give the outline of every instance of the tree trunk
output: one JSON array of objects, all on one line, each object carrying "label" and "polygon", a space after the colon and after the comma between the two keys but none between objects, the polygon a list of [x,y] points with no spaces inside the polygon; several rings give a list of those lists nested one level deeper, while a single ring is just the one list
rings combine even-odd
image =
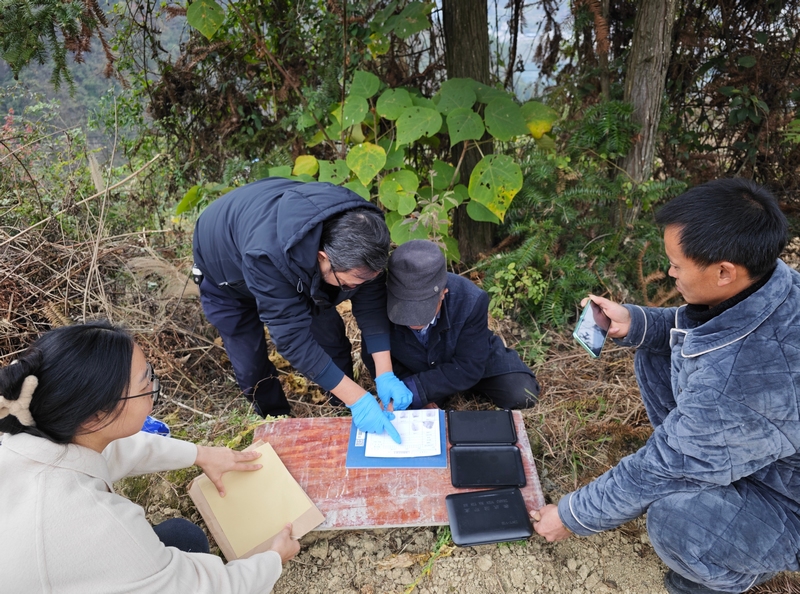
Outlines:
[{"label": "tree trunk", "polygon": [[[652,171],[658,127],[660,122],[667,70],[671,53],[673,27],[677,9],[678,0],[639,0],[625,83],[624,100],[634,105],[632,120],[642,126],[639,138],[622,162],[622,167],[635,185],[648,179]],[[626,220],[631,223],[638,216],[641,204],[634,204],[627,213]]]},{"label": "tree trunk", "polygon": [[[490,84],[488,18],[487,0],[443,0],[443,20],[445,39],[445,57],[448,78],[469,77],[485,84]],[[483,254],[488,253],[493,243],[494,224],[475,221],[469,217],[464,206],[457,208],[454,217],[454,234],[457,239],[462,262],[473,263]],[[461,179],[467,184],[472,170],[482,157],[480,153],[475,147],[468,149],[461,167]],[[492,153],[492,143],[481,143],[484,154]],[[453,148],[453,155],[460,157],[462,150],[460,145]]]}]

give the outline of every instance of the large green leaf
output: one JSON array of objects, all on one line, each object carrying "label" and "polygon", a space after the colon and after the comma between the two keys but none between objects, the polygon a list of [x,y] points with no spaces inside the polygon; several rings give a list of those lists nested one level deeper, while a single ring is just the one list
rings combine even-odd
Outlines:
[{"label": "large green leaf", "polygon": [[388,36],[395,22],[394,17],[394,13],[398,4],[398,0],[394,0],[388,3],[384,9],[376,11],[370,23],[370,28],[373,33],[383,36]]},{"label": "large green leaf", "polygon": [[500,219],[486,207],[479,202],[472,200],[467,203],[467,214],[475,221],[495,223],[500,223]]},{"label": "large green leaf", "polygon": [[437,110],[437,105],[432,99],[425,97],[418,93],[409,93],[412,99],[412,103],[414,106],[427,108]]},{"label": "large green leaf", "polygon": [[453,110],[459,108],[471,108],[475,103],[477,99],[474,89],[476,84],[474,80],[463,78],[455,78],[444,81],[437,95],[438,99],[437,110],[446,116]]},{"label": "large green leaf", "polygon": [[507,141],[517,136],[526,135],[529,131],[520,108],[514,101],[507,97],[499,97],[489,102],[486,107],[484,116],[486,127],[490,134],[500,141]]},{"label": "large green leaf", "polygon": [[370,200],[370,187],[362,184],[358,181],[352,181],[347,183],[342,186],[357,194],[366,200]]},{"label": "large green leaf", "polygon": [[366,99],[357,95],[350,95],[345,100],[343,110],[336,110],[334,115],[338,115],[338,119],[342,128],[348,128],[362,122],[369,110],[369,106]]},{"label": "large green leaf", "polygon": [[510,156],[493,154],[485,156],[476,166],[471,173],[469,184],[469,196],[484,205],[502,221],[511,202],[522,186],[522,174],[521,169]]},{"label": "large green leaf", "polygon": [[451,145],[466,140],[478,140],[483,137],[485,130],[483,121],[479,114],[468,108],[459,108],[451,111],[447,116],[447,125],[449,132]]},{"label": "large green leaf", "polygon": [[378,77],[371,73],[359,70],[354,73],[354,78],[349,90],[349,94],[362,97],[368,99],[377,93],[380,85],[380,81]]},{"label": "large green leaf", "polygon": [[453,192],[451,197],[455,203],[454,206],[457,206],[462,203],[469,199],[469,195],[468,188],[462,184],[458,184],[453,188]]},{"label": "large green leaf", "polygon": [[406,108],[414,106],[411,97],[407,90],[400,88],[396,89],[388,89],[381,94],[376,103],[376,110],[379,115],[389,120],[396,120]]},{"label": "large green leaf", "polygon": [[292,166],[277,166],[275,167],[270,167],[268,170],[269,177],[276,177],[291,178],[292,174]]},{"label": "large green leaf", "polygon": [[416,201],[415,194],[419,186],[419,180],[416,174],[407,170],[401,170],[389,174],[383,178],[379,187],[379,200],[388,210],[397,211],[402,215],[408,215],[416,208]]},{"label": "large green leaf", "polygon": [[401,216],[397,211],[390,211],[385,214],[385,222],[390,231],[395,224],[404,218],[402,214]]},{"label": "large green leaf", "polygon": [[453,262],[460,262],[460,252],[458,246],[458,242],[456,238],[448,236],[444,236],[442,239],[445,245],[444,253],[447,260]]},{"label": "large green leaf", "polygon": [[441,127],[442,121],[441,116],[437,110],[416,106],[405,109],[397,120],[397,144],[408,144],[424,136],[431,136],[439,131]]},{"label": "large green leaf", "polygon": [[555,110],[540,102],[534,101],[529,101],[521,106],[521,111],[527,127],[533,137],[538,139],[551,130],[554,122],[558,119],[558,115]]},{"label": "large green leaf", "polygon": [[319,174],[318,178],[320,182],[329,182],[338,185],[345,181],[349,175],[350,171],[345,160],[338,159],[333,162],[329,161],[319,161]]},{"label": "large green leaf", "polygon": [[456,175],[456,168],[452,165],[443,161],[436,159],[433,164],[433,174],[432,185],[435,190],[443,190],[449,187],[452,181],[454,184],[458,182],[460,178],[460,173]]},{"label": "large green leaf", "polygon": [[224,22],[225,14],[221,6],[214,0],[195,0],[187,9],[186,16],[188,24],[196,29],[208,39],[211,39]]},{"label": "large green leaf", "polygon": [[400,168],[405,165],[405,148],[399,147],[390,137],[383,137],[378,141],[378,145],[382,147],[386,152],[387,158],[383,169],[390,170]]},{"label": "large green leaf", "polygon": [[292,173],[293,175],[297,176],[305,174],[314,177],[319,170],[319,162],[316,157],[309,155],[302,155],[297,157]]},{"label": "large green leaf", "polygon": [[366,186],[384,166],[386,161],[386,151],[381,147],[371,143],[366,142],[355,146],[350,150],[346,158],[346,163],[350,168],[356,174],[363,185]]},{"label": "large green leaf", "polygon": [[428,16],[432,11],[434,3],[410,2],[398,16],[394,24],[394,33],[401,39],[406,39],[412,35],[430,28],[430,22]]},{"label": "large green leaf", "polygon": [[497,98],[510,98],[509,93],[501,89],[494,87],[478,83],[477,82],[474,88],[477,98],[480,103],[487,104],[491,101]]}]

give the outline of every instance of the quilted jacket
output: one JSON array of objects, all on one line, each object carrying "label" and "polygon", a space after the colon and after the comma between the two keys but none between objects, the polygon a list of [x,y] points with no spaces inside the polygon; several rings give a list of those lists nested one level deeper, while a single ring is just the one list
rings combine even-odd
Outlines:
[{"label": "quilted jacket", "polygon": [[[669,410],[644,447],[589,484],[563,497],[558,504],[559,515],[565,526],[578,535],[587,535],[616,527],[646,512],[650,503],[677,492],[692,492],[745,480],[754,482],[780,500],[794,513],[800,513],[800,319],[800,275],[780,261],[771,278],[761,289],[707,322],[696,326],[685,316],[685,308],[648,308],[626,305],[632,317],[630,331],[621,344],[640,348],[636,355],[637,376],[645,400],[658,400]],[[643,378],[669,377],[663,384],[642,382]],[[660,363],[671,370],[652,368]]]}]

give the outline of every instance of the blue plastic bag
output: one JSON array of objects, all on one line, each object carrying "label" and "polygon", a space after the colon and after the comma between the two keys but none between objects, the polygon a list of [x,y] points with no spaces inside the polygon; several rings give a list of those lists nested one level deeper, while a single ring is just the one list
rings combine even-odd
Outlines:
[{"label": "blue plastic bag", "polygon": [[170,429],[165,423],[150,416],[148,416],[145,421],[141,431],[160,435],[165,436],[170,436]]}]

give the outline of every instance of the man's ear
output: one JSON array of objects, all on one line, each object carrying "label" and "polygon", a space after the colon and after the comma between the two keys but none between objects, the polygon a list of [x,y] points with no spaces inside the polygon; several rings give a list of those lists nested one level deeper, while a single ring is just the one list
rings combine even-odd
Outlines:
[{"label": "man's ear", "polygon": [[320,250],[318,252],[318,262],[322,263],[321,262],[328,259],[328,257],[326,253],[324,251]]},{"label": "man's ear", "polygon": [[732,284],[736,282],[740,278],[741,274],[737,266],[730,262],[724,261],[716,265],[719,267],[718,272],[718,286],[720,287]]}]

